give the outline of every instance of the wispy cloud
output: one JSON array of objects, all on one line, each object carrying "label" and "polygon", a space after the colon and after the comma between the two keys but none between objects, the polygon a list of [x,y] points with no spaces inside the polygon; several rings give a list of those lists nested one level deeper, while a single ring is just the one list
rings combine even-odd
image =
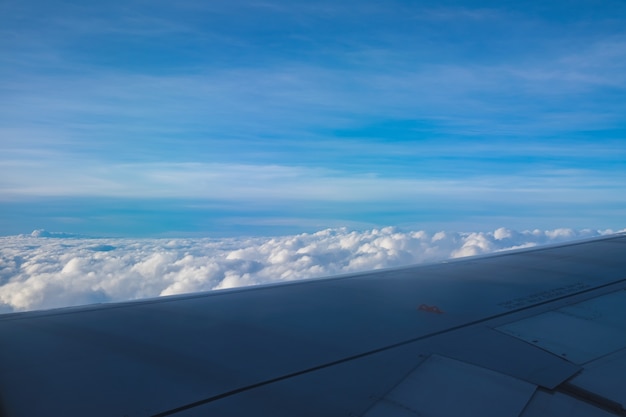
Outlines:
[{"label": "wispy cloud", "polygon": [[[374,172],[360,174],[328,169],[278,165],[256,165],[205,163],[143,163],[113,164],[94,161],[73,161],[45,163],[16,160],[0,162],[0,172],[13,173],[0,178],[0,192],[4,198],[47,196],[151,198],[174,198],[237,202],[248,201],[271,201],[273,205],[286,201],[351,202],[391,202],[398,203],[425,200],[454,201],[473,200],[510,202],[527,199],[549,201],[570,202],[591,201],[599,205],[608,201],[625,202],[626,196],[614,194],[618,181],[626,180],[624,173],[614,172],[612,178],[605,178],[604,174],[582,169],[546,169],[521,175],[487,174],[435,178],[430,175],[387,176]],[[584,198],[579,196],[581,189],[585,191]]]}]

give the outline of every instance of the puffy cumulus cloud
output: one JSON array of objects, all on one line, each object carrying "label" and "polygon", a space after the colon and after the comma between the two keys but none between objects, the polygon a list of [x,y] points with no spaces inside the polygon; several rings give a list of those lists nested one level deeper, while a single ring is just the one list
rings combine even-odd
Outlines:
[{"label": "puffy cumulus cloud", "polygon": [[612,231],[558,229],[545,231],[537,230],[519,232],[503,228],[490,232],[461,233],[457,232],[440,232],[432,234],[422,231],[403,231],[389,227],[364,231],[351,231],[343,228],[323,230],[316,233],[267,238],[191,239],[104,239],[70,238],[66,235],[37,231],[33,234],[0,238],[0,312],[21,311],[93,303],[117,301],[310,278],[467,256],[605,234]]}]

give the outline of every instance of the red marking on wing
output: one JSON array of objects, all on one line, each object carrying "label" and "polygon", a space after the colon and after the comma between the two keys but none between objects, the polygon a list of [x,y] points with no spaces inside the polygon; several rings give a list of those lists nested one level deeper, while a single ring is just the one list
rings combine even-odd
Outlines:
[{"label": "red marking on wing", "polygon": [[443,314],[444,312],[436,306],[430,306],[425,304],[421,304],[418,308],[418,310],[419,310],[431,313],[439,314]]}]

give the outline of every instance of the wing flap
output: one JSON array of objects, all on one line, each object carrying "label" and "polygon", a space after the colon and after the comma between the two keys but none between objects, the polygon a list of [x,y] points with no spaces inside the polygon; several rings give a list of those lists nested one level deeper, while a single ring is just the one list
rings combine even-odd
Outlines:
[{"label": "wing flap", "polygon": [[626,348],[626,291],[620,290],[584,301],[498,327],[499,330],[530,343],[577,364],[583,364],[621,349]]},{"label": "wing flap", "polygon": [[580,388],[588,392],[592,392],[609,400],[621,405],[622,409],[626,409],[626,348],[585,364],[583,371],[571,380],[571,384]]},{"label": "wing flap", "polygon": [[442,417],[464,415],[490,417],[518,417],[535,392],[536,386],[510,376],[463,362],[437,355],[432,355],[367,412],[363,417],[387,417],[396,415]]}]

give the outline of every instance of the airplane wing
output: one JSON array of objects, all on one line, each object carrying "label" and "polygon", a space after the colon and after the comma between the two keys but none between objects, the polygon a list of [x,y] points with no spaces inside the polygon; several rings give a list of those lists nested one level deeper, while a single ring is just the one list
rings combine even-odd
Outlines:
[{"label": "airplane wing", "polygon": [[452,416],[591,417],[626,416],[626,235],[615,235],[598,239],[439,263],[322,279],[138,301],[4,315],[0,317],[0,414],[6,417],[85,416],[243,416],[298,417],[343,416],[378,417]]}]

